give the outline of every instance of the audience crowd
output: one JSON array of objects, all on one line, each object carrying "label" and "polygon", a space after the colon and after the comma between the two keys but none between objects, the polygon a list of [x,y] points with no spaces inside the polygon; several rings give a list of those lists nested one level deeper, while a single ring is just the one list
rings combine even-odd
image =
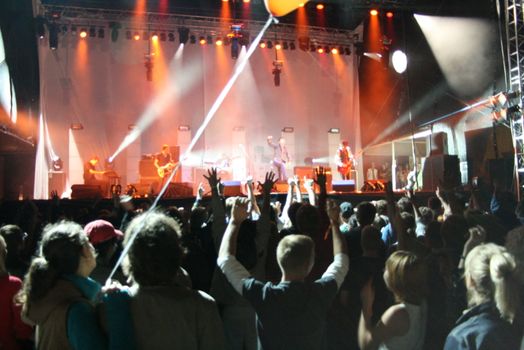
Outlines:
[{"label": "audience crowd", "polygon": [[87,207],[68,212],[55,197],[48,213],[39,212],[31,202],[26,211],[35,214],[13,217],[0,228],[0,349],[249,349],[405,349],[523,349],[524,307],[521,303],[524,291],[524,203],[515,203],[511,195],[496,188],[487,196],[476,187],[467,193],[460,189],[439,189],[424,203],[410,190],[397,201],[390,184],[386,184],[385,197],[372,202],[338,203],[327,194],[325,170],[318,167],[315,180],[289,178],[286,202],[272,201],[271,193],[277,179],[271,171],[257,187],[251,178],[246,181],[246,197],[224,197],[216,169],[210,169],[205,177],[212,191],[205,198],[202,184],[192,208],[133,206],[133,199],[115,196],[113,209],[97,211]]}]

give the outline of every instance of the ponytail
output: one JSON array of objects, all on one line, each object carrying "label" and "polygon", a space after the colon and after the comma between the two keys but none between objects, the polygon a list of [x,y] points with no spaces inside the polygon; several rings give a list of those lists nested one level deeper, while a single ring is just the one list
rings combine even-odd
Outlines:
[{"label": "ponytail", "polygon": [[508,253],[506,251],[493,255],[490,261],[490,276],[495,288],[494,293],[494,300],[498,310],[503,318],[511,322],[512,322],[520,303],[519,296],[519,286],[518,279],[516,275],[516,264],[514,258]]},{"label": "ponytail", "polygon": [[465,264],[465,275],[473,280],[473,288],[470,300],[470,304],[477,305],[481,303],[490,302],[494,303],[502,318],[512,323],[516,313],[520,305],[519,286],[515,259],[505,248],[492,243],[488,243],[476,247],[468,254]]},{"label": "ponytail", "polygon": [[74,274],[78,269],[83,246],[88,243],[88,239],[81,226],[73,222],[67,221],[63,221],[56,224],[49,225],[45,227],[40,245],[40,255],[34,258],[28,272],[25,277],[23,286],[16,298],[17,302],[23,305],[27,312],[27,304],[38,300],[46,296],[49,290],[53,288],[57,280],[62,276],[66,274]]}]

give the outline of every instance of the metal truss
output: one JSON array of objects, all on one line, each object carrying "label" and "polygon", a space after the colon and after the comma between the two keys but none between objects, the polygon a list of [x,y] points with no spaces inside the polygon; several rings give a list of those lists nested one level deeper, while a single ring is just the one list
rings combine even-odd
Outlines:
[{"label": "metal truss", "polygon": [[[220,37],[227,35],[230,31],[231,25],[239,23],[233,19],[175,14],[166,14],[151,12],[146,12],[137,15],[134,11],[91,8],[44,4],[40,4],[38,8],[38,15],[43,16],[49,21],[62,25],[71,25],[102,28],[107,27],[113,22],[119,23],[121,30],[152,31],[163,31],[176,32],[179,27],[188,28],[193,35],[209,35]],[[341,46],[351,46],[356,43],[364,41],[362,31],[309,26],[305,27],[280,23],[274,25],[266,32],[265,39],[274,40],[292,41],[297,39],[297,35],[307,35],[312,43],[318,45]],[[244,31],[248,31],[253,38],[264,26],[264,22],[251,20],[241,20]]]},{"label": "metal truss", "polygon": [[[524,69],[524,25],[523,0],[504,0],[506,47],[506,59],[507,63],[506,78],[507,86],[510,91],[520,92],[518,105],[521,109],[523,105]],[[509,119],[513,138],[513,143],[515,155],[515,174],[516,184],[518,189],[517,193],[519,201],[524,194],[524,116],[521,112]]]}]

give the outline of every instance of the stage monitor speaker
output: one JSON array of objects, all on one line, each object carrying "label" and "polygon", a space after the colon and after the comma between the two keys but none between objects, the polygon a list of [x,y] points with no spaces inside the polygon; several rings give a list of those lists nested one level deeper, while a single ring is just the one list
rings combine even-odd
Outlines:
[{"label": "stage monitor speaker", "polygon": [[361,191],[366,192],[381,192],[385,190],[385,185],[383,180],[366,180],[363,185],[361,189]]},{"label": "stage monitor speaker", "polygon": [[459,186],[461,183],[461,176],[458,157],[454,155],[438,155],[434,156],[431,156],[426,159],[424,163],[423,174],[423,191],[435,191],[438,186],[443,186],[446,188],[453,188]]},{"label": "stage monitor speaker", "polygon": [[241,188],[241,181],[223,181],[224,188],[223,192],[224,196],[228,197],[233,196],[242,196],[243,194]]},{"label": "stage monitor speaker", "polygon": [[71,187],[72,192],[71,195],[71,199],[95,199],[103,197],[103,192],[101,186],[95,185],[76,184]]},{"label": "stage monitor speaker", "polygon": [[187,183],[184,182],[180,183],[170,183],[164,195],[164,198],[183,198],[192,197],[193,195],[193,184],[191,183]]},{"label": "stage monitor speaker", "polygon": [[336,181],[332,181],[332,190],[336,192],[354,192],[355,190],[355,180],[334,180]]}]

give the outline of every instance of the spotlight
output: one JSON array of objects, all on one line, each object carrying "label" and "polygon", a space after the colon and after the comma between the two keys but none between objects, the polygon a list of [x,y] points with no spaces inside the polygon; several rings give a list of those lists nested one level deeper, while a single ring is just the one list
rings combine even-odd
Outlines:
[{"label": "spotlight", "polygon": [[289,45],[288,42],[283,42],[283,48],[284,50],[288,50],[289,49]]},{"label": "spotlight", "polygon": [[222,46],[224,43],[222,39],[221,38],[217,38],[216,43],[215,41],[216,46]]},{"label": "spotlight", "polygon": [[40,16],[37,16],[35,20],[36,29],[37,37],[38,35],[39,39],[43,39],[45,36],[45,28],[44,23],[45,25],[45,21],[44,17]]},{"label": "spotlight", "polygon": [[275,45],[275,49],[277,50],[281,50],[282,48],[282,46],[278,41]]},{"label": "spotlight", "polygon": [[131,31],[127,30],[126,33],[126,38],[127,40],[131,40],[132,39],[132,35]]},{"label": "spotlight", "polygon": [[317,51],[319,54],[323,54],[324,52],[324,48],[320,47],[319,48],[318,46]]},{"label": "spotlight", "polygon": [[71,35],[74,36],[77,34],[77,27],[74,25],[72,25],[71,28]]},{"label": "spotlight", "polygon": [[299,3],[299,7],[303,7],[306,5],[303,3]]},{"label": "spotlight", "polygon": [[377,16],[378,14],[378,10],[374,9],[371,9],[370,11],[370,15],[373,16]]},{"label": "spotlight", "polygon": [[394,15],[392,11],[388,11],[386,14],[386,17],[391,19],[392,17],[393,19]]},{"label": "spotlight", "polygon": [[134,36],[133,37],[134,40],[136,41],[140,40],[140,36],[138,32],[135,32]]},{"label": "spotlight", "polygon": [[289,45],[290,50],[296,50],[296,47],[294,42],[290,42]]},{"label": "spotlight", "polygon": [[200,45],[204,45],[206,44],[206,40],[202,35],[199,39],[199,40]]},{"label": "spotlight", "polygon": [[250,3],[250,0],[243,0],[244,3]]},{"label": "spotlight", "polygon": [[179,131],[190,131],[191,129],[189,125],[179,125],[178,128]]},{"label": "spotlight", "polygon": [[[180,27],[179,29],[178,27],[178,32],[180,40],[180,43],[185,44],[187,43],[189,36],[189,29],[186,27]],[[194,43],[193,41],[192,43]]]},{"label": "spotlight", "polygon": [[88,34],[87,35],[87,30],[84,28],[82,28],[79,34],[80,38],[86,38]]},{"label": "spotlight", "polygon": [[96,37],[96,28],[94,27],[90,27],[89,32],[89,37]]},{"label": "spotlight", "polygon": [[320,11],[324,9],[325,7],[322,3],[318,3],[320,4],[317,4],[316,9]]},{"label": "spotlight", "polygon": [[209,43],[209,45],[213,44],[213,39],[211,35],[207,35],[206,41],[208,45]]},{"label": "spotlight", "polygon": [[191,44],[195,44],[196,43],[196,39],[195,35],[191,35],[189,40]]},{"label": "spotlight", "polygon": [[56,50],[58,47],[58,33],[59,29],[57,24],[53,23],[49,25],[49,46],[51,50]]},{"label": "spotlight", "polygon": [[164,41],[165,43],[166,39],[166,34],[167,33],[164,32],[160,33],[159,37],[160,39],[160,41]]},{"label": "spotlight", "polygon": [[299,48],[304,51],[308,51],[309,50],[310,42],[310,38],[306,36],[303,36],[298,38]]},{"label": "spotlight", "polygon": [[159,37],[157,33],[153,33],[151,37],[151,40],[154,41],[158,41]]},{"label": "spotlight", "polygon": [[259,48],[266,48],[266,44],[265,41],[261,41],[259,46],[261,47]]},{"label": "spotlight", "polygon": [[175,40],[175,36],[173,32],[169,32],[168,35],[168,39],[171,43],[172,42]]},{"label": "spotlight", "polygon": [[70,129],[73,130],[83,130],[84,128],[82,123],[73,123],[70,125]]},{"label": "spotlight", "polygon": [[57,156],[56,158],[52,160],[52,167],[53,171],[61,171],[63,168],[63,162],[60,157]]},{"label": "spotlight", "polygon": [[268,40],[267,43],[267,47],[268,49],[272,49],[273,48],[273,44],[272,41]]},{"label": "spotlight", "polygon": [[337,55],[339,54],[339,49],[336,48],[332,48],[331,51],[332,54]]},{"label": "spotlight", "polygon": [[401,74],[405,72],[407,68],[407,57],[405,53],[399,50],[396,50],[392,55],[392,64],[395,71],[399,74]]},{"label": "spotlight", "polygon": [[338,134],[340,133],[340,129],[338,128],[330,128],[328,131],[328,133],[334,134]]},{"label": "spotlight", "polygon": [[105,36],[105,30],[103,28],[99,28],[98,33],[98,38],[104,38]]},{"label": "spotlight", "polygon": [[284,133],[293,133],[294,131],[294,127],[284,127],[281,131]]}]

